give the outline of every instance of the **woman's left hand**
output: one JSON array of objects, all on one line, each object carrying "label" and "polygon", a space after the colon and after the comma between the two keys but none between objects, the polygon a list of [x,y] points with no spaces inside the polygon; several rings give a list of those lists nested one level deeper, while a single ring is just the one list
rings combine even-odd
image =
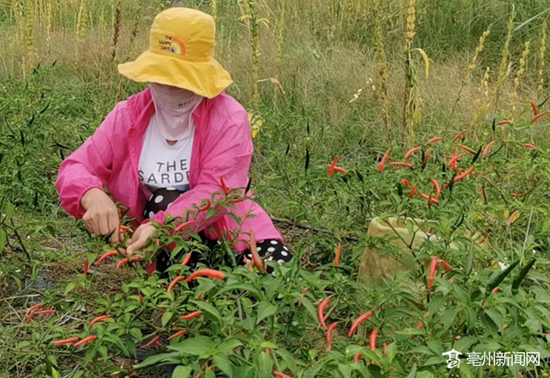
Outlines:
[{"label": "woman's left hand", "polygon": [[139,226],[135,231],[132,236],[127,242],[127,247],[124,252],[120,251],[122,255],[130,257],[137,251],[143,249],[146,245],[148,238],[152,238],[156,235],[157,227],[151,223],[147,223]]}]

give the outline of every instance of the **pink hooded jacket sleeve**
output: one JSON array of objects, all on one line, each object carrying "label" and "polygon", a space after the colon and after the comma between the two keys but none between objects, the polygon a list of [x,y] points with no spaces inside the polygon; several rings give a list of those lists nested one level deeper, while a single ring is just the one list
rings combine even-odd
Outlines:
[{"label": "pink hooded jacket sleeve", "polygon": [[56,186],[62,207],[69,213],[77,218],[81,218],[86,211],[81,204],[81,197],[91,188],[103,189],[109,180],[111,175],[114,157],[111,143],[116,125],[124,127],[126,121],[121,108],[126,107],[126,101],[118,103],[92,135],[84,143],[62,162],[59,168]]},{"label": "pink hooded jacket sleeve", "polygon": [[[223,176],[224,181],[228,187],[245,187],[248,183],[248,172],[253,151],[253,145],[250,132],[247,113],[244,109],[240,109],[223,118],[225,122],[219,125],[214,125],[208,132],[212,134],[208,139],[210,145],[201,147],[204,152],[201,157],[200,172],[196,185],[190,190],[180,195],[176,201],[169,205],[166,211],[160,211],[151,219],[161,223],[168,213],[173,217],[183,215],[185,210],[191,210],[193,204],[200,206],[201,200],[210,198],[212,193],[221,189],[220,180]],[[196,218],[188,218],[196,220],[200,226],[197,231],[203,230],[227,212],[221,209],[216,215],[204,221],[205,212],[200,212]]]}]

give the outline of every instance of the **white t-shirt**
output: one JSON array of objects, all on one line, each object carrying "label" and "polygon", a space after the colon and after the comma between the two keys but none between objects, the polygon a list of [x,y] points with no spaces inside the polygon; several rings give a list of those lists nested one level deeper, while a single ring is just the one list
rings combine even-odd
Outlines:
[{"label": "white t-shirt", "polygon": [[195,127],[191,124],[184,136],[171,147],[158,129],[156,122],[156,116],[151,118],[143,139],[143,144],[140,156],[138,170],[138,175],[140,182],[153,192],[159,188],[174,188],[182,192],[189,190],[189,181],[188,177],[189,173],[192,147]]}]

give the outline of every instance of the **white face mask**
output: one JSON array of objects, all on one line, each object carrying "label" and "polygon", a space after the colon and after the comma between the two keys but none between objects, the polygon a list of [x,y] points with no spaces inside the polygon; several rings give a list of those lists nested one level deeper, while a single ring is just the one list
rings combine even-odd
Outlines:
[{"label": "white face mask", "polygon": [[155,112],[156,122],[160,132],[166,140],[180,140],[190,136],[194,130],[194,126],[192,118],[192,112],[200,103],[203,97],[184,89],[156,83],[150,83],[151,94],[155,107]]}]

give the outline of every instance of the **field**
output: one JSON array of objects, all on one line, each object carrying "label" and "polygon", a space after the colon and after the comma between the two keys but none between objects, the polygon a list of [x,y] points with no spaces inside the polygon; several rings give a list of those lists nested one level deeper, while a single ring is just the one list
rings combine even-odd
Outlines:
[{"label": "field", "polygon": [[[141,0],[0,0],[0,377],[159,377],[168,364],[171,377],[417,378],[546,377],[550,374],[550,192],[550,141],[548,31],[550,0],[387,0],[188,0],[184,2]],[[209,265],[222,271],[224,278],[200,277],[189,283],[181,281],[166,289],[176,276],[188,276],[192,271],[185,264],[172,267],[169,280],[147,274],[141,261],[117,266],[120,255],[97,261],[110,248],[102,238],[92,236],[60,207],[54,184],[60,162],[87,139],[117,102],[146,87],[119,76],[116,67],[147,49],[149,28],[156,13],[175,4],[196,8],[213,15],[217,24],[216,56],[235,81],[227,91],[248,109],[255,149],[250,175],[255,200],[267,210],[297,258],[283,266],[268,262],[276,271],[275,278],[263,273],[263,264],[232,267],[226,242],[208,254]],[[145,251],[148,257],[175,241],[177,252],[205,253],[197,241],[180,237],[171,221]],[[212,201],[223,206],[242,198],[239,191],[219,192]],[[463,354],[458,360],[443,354],[454,349]],[[76,337],[72,343],[57,345],[51,341]]]}]

